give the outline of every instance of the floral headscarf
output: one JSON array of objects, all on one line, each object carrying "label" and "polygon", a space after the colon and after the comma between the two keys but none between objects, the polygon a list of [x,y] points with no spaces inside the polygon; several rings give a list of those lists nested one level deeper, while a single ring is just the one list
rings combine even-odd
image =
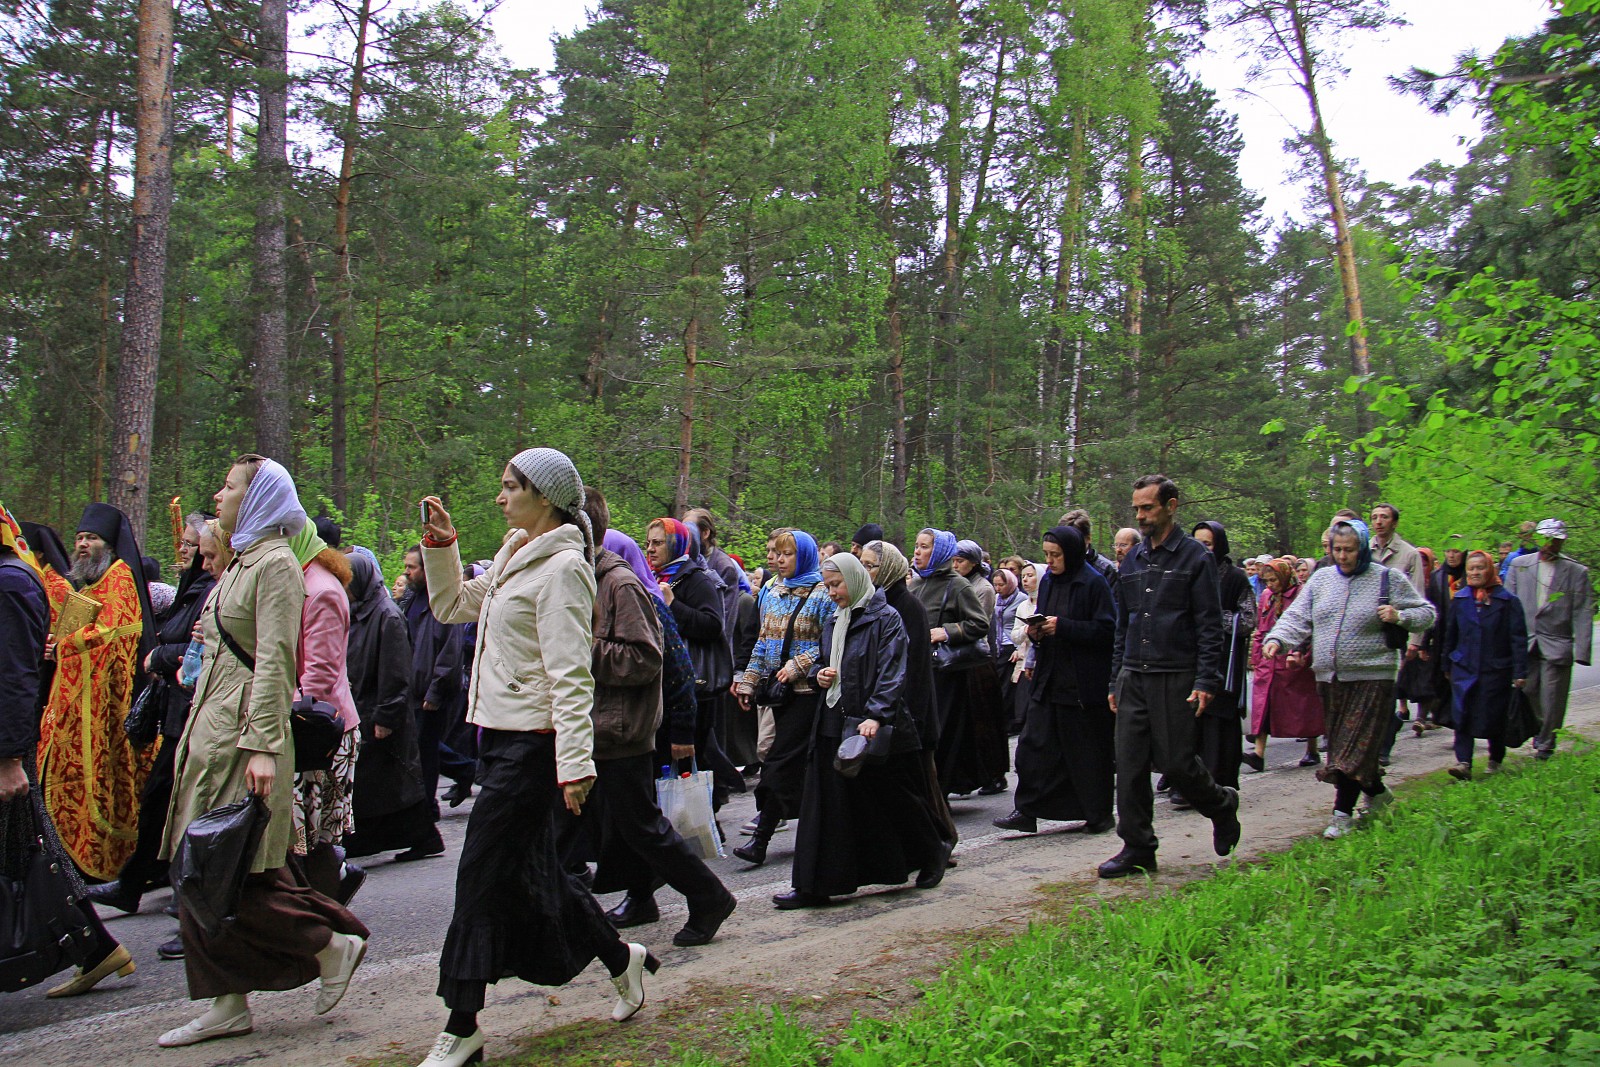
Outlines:
[{"label": "floral headscarf", "polygon": [[693,541],[688,527],[677,519],[663,517],[653,521],[650,526],[662,526],[667,543],[667,551],[669,562],[662,566],[657,566],[652,563],[652,569],[659,579],[671,580],[675,577],[683,564],[687,562]]}]

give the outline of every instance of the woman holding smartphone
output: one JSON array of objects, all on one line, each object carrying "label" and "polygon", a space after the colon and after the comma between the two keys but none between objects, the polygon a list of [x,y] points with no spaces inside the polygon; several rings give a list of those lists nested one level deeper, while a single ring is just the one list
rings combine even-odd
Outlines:
[{"label": "woman holding smartphone", "polygon": [[505,468],[497,501],[510,528],[487,573],[464,581],[455,527],[439,498],[429,496],[422,551],[431,611],[443,623],[477,622],[479,627],[467,700],[467,721],[481,728],[479,794],[469,821],[458,870],[454,911],[441,955],[439,992],[451,1015],[422,1067],[454,1067],[481,1060],[485,1038],[477,1022],[489,984],[511,975],[536,985],[563,986],[597,958],[605,965],[620,995],[611,1016],[620,1023],[644,1005],[643,974],[660,966],[644,945],[622,942],[593,897],[564,869],[557,856],[554,817],[559,805],[578,815],[594,782],[592,624],[596,590],[593,539],[583,508],[584,486],[569,457],[554,449],[534,448],[518,453]]}]

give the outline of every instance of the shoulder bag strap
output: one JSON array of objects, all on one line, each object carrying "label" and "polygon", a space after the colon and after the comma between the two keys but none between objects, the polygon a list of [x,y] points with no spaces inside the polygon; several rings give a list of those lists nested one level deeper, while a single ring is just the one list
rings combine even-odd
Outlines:
[{"label": "shoulder bag strap", "polygon": [[[220,614],[220,595],[214,595],[213,604],[214,620],[223,643],[246,668],[253,672],[256,667],[256,661],[254,657],[245,652],[223,625]],[[220,594],[220,586],[217,592]]]},{"label": "shoulder bag strap", "polygon": [[1380,595],[1379,600],[1380,606],[1390,604],[1390,599],[1389,591],[1390,585],[1390,570],[1385,566],[1381,566],[1380,589]]},{"label": "shoulder bag strap", "polygon": [[789,659],[795,623],[798,615],[804,608],[814,587],[808,587],[805,596],[799,596],[797,605],[789,617],[780,651],[780,669],[786,665]]}]

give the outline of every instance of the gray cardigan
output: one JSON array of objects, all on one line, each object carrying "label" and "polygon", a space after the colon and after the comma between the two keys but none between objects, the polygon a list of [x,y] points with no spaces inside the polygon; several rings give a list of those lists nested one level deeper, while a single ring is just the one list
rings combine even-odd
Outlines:
[{"label": "gray cardigan", "polygon": [[[1262,642],[1276,641],[1287,648],[1302,648],[1310,641],[1313,655],[1313,669],[1318,681],[1393,680],[1398,670],[1398,653],[1384,644],[1378,612],[1384,567],[1374,563],[1360,574],[1349,578],[1335,566],[1318,570]],[[1403,572],[1389,568],[1389,603],[1400,612],[1400,626],[1414,634],[1432,628],[1436,619],[1435,609],[1411,584]]]}]

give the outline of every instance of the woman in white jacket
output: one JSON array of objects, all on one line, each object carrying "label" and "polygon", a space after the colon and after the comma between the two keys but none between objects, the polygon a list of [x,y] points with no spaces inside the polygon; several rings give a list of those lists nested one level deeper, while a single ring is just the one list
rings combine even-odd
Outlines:
[{"label": "woman in white jacket", "polygon": [[659,965],[646,947],[621,941],[592,896],[564,871],[556,855],[553,817],[560,802],[577,815],[594,781],[591,659],[593,610],[596,588],[581,478],[569,458],[554,449],[521,451],[506,467],[497,501],[510,528],[487,574],[464,582],[453,522],[437,496],[424,498],[428,513],[422,552],[432,614],[443,623],[478,621],[479,629],[468,696],[467,720],[481,728],[479,786],[459,863],[454,912],[440,960],[439,994],[452,1013],[423,1067],[454,1067],[481,1060],[485,1038],[477,1022],[488,984],[510,975],[538,985],[563,986],[597,957],[608,968],[620,995],[611,1017],[620,1023],[644,1005],[643,973]]}]

